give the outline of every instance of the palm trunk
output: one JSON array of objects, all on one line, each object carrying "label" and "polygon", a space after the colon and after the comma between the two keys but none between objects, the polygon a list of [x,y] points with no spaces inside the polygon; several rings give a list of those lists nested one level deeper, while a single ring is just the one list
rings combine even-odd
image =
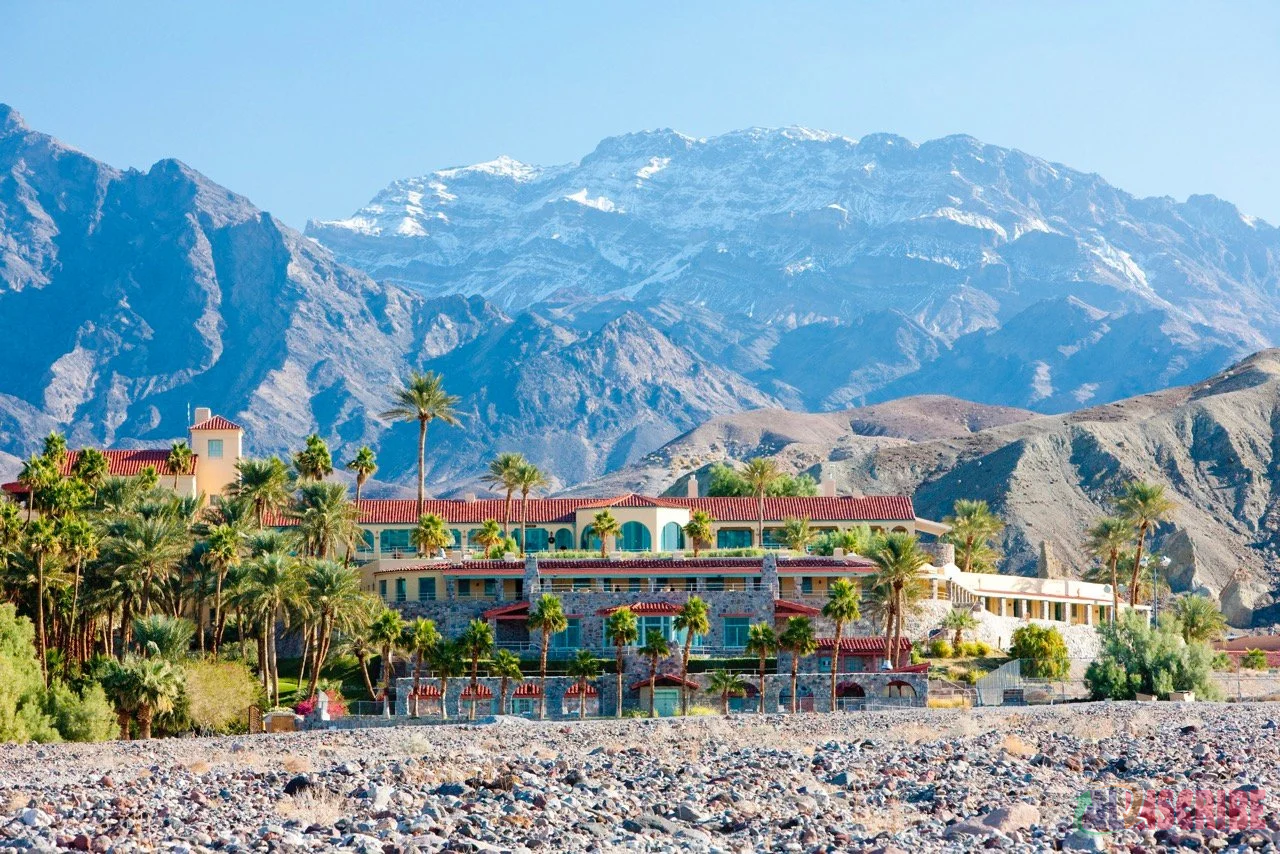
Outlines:
[{"label": "palm trunk", "polygon": [[427,419],[419,418],[420,427],[418,449],[418,474],[417,497],[417,512],[419,519],[424,512],[425,500],[425,447],[427,432]]},{"label": "palm trunk", "polygon": [[508,489],[504,501],[504,513],[503,528],[504,538],[508,538],[510,533],[509,524],[513,490]]},{"label": "palm trunk", "polygon": [[122,605],[122,617],[120,630],[121,634],[121,647],[119,651],[119,658],[122,662],[132,641],[132,618],[133,614],[132,597],[127,595],[123,598]]},{"label": "palm trunk", "polygon": [[721,703],[722,715],[727,717],[729,713],[728,702],[729,696],[728,691],[723,691],[721,697]]},{"label": "palm trunk", "polygon": [[652,718],[656,717],[655,702],[656,673],[657,667],[657,658],[655,657],[650,660],[649,685],[649,699],[648,703],[649,709],[649,717]]},{"label": "palm trunk", "polygon": [[545,720],[546,702],[546,675],[548,651],[550,634],[544,629],[540,658],[540,683],[539,716],[539,720]]},{"label": "palm trunk", "polygon": [[47,643],[45,621],[44,590],[44,555],[38,555],[36,560],[37,574],[37,628],[38,650],[42,679],[45,687],[48,688],[47,657]]},{"label": "palm trunk", "polygon": [[623,685],[623,645],[619,642],[616,646],[616,685],[617,689],[616,712],[616,718],[621,719],[622,715]]},{"label": "palm trunk", "polygon": [[152,738],[152,731],[153,711],[150,706],[144,704],[139,707],[137,714],[137,721],[139,729],[139,738],[145,740]]},{"label": "palm trunk", "polygon": [[579,680],[579,720],[585,720],[586,689],[586,681],[585,678]]},{"label": "palm trunk", "polygon": [[1130,596],[1130,603],[1131,607],[1137,605],[1138,593],[1138,581],[1141,565],[1141,561],[1145,536],[1148,526],[1144,521],[1139,528],[1131,581]]},{"label": "palm trunk", "polygon": [[[75,563],[75,575],[70,620],[72,634],[75,634],[78,623],[78,604],[82,574],[83,560],[78,558]],[[79,653],[78,647],[74,656],[78,662],[83,660]]]},{"label": "palm trunk", "polygon": [[837,681],[838,677],[841,647],[841,639],[843,624],[839,619],[835,622],[831,677],[830,684],[830,711],[834,713],[837,709]]},{"label": "palm trunk", "polygon": [[693,632],[687,629],[682,655],[682,660],[681,677],[682,681],[681,692],[681,700],[682,716],[687,716],[688,712],[688,708],[689,692],[687,684],[687,670],[693,636]]},{"label": "palm trunk", "polygon": [[129,712],[124,710],[117,710],[117,719],[119,727],[119,740],[127,741],[130,740],[130,728],[131,718]]},{"label": "palm trunk", "polygon": [[900,664],[900,644],[903,621],[902,589],[895,584],[894,595],[895,603],[894,630],[892,647],[888,651],[892,669],[896,669]]},{"label": "palm trunk", "polygon": [[763,498],[764,496],[763,491],[758,496],[758,532],[757,547],[763,549],[764,545],[763,540],[764,504]]},{"label": "palm trunk", "polygon": [[471,688],[471,701],[469,713],[469,720],[475,720],[476,716],[476,708],[478,696],[478,654],[473,654],[472,659]]},{"label": "palm trunk", "polygon": [[[376,691],[373,686],[368,669],[368,657],[361,653],[358,657],[358,661],[360,665],[363,679],[368,697],[372,700],[376,700]],[[415,694],[418,689],[415,687]]]},{"label": "palm trunk", "polygon": [[796,714],[798,710],[798,697],[797,693],[798,687],[798,675],[799,655],[797,650],[792,650],[791,673],[791,714]]},{"label": "palm trunk", "polygon": [[272,691],[274,698],[274,704],[279,705],[280,699],[276,627],[276,617],[273,612],[270,617],[269,649],[271,677],[272,679]]},{"label": "palm trunk", "polygon": [[766,667],[767,667],[767,660],[766,656],[763,652],[760,656],[759,679],[759,713],[763,715],[765,711]]},{"label": "palm trunk", "polygon": [[1113,609],[1110,622],[1114,624],[1117,618],[1118,610],[1118,562],[1119,556],[1118,552],[1113,552],[1111,558],[1110,564],[1113,594]]},{"label": "palm trunk", "polygon": [[212,652],[216,661],[219,653],[226,620],[223,603],[222,590],[224,575],[220,570],[215,570],[214,625],[212,644]]},{"label": "palm trunk", "polygon": [[507,697],[508,677],[503,675],[500,682],[500,692],[498,713],[504,716],[507,712]]},{"label": "palm trunk", "polygon": [[383,687],[383,706],[384,714],[389,711],[390,691],[392,676],[394,668],[393,655],[394,655],[392,647],[388,644],[383,649],[382,667]]},{"label": "palm trunk", "polygon": [[964,553],[964,572],[970,572],[971,570],[973,547],[974,549],[974,537],[971,536],[966,539]]},{"label": "palm trunk", "polygon": [[[423,652],[419,650],[416,657],[413,675],[412,690],[411,690],[413,702],[412,714],[415,718],[419,716],[419,695],[423,657]],[[367,671],[365,677],[367,685],[368,681]]]},{"label": "palm trunk", "polygon": [[527,510],[528,492],[522,493],[521,516],[521,555],[524,556],[527,552],[528,548],[527,543],[528,528],[527,523]]},{"label": "palm trunk", "polygon": [[441,721],[448,721],[447,700],[447,696],[448,678],[443,672],[439,678],[441,698],[440,696]]},{"label": "palm trunk", "polygon": [[894,647],[893,646],[896,606],[896,590],[890,588],[888,612],[886,616],[884,660],[889,661]]},{"label": "palm trunk", "polygon": [[303,636],[303,644],[299,669],[298,683],[299,689],[306,679],[306,673],[313,631],[312,627],[308,625],[304,627]]}]

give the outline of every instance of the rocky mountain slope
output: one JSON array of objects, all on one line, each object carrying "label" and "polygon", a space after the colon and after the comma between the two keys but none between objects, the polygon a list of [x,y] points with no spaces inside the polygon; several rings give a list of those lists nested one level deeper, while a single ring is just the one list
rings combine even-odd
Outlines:
[{"label": "rocky mountain slope", "polygon": [[986,498],[1005,519],[1006,571],[1033,573],[1042,542],[1048,541],[1067,568],[1079,573],[1090,561],[1081,548],[1086,525],[1106,513],[1121,484],[1135,477],[1165,483],[1179,506],[1172,521],[1158,530],[1157,546],[1172,559],[1169,574],[1175,590],[1204,589],[1220,597],[1234,624],[1273,622],[1279,614],[1270,593],[1280,574],[1280,352],[1267,349],[1206,380],[1063,415],[1042,416],[976,407],[947,399],[911,398],[883,406],[821,415],[758,413],[721,417],[679,438],[633,466],[580,488],[584,491],[673,488],[683,493],[684,477],[702,476],[713,461],[770,453],[796,469],[835,479],[842,489],[860,493],[912,493],[920,516],[942,518],[957,497]]},{"label": "rocky mountain slope", "polygon": [[1279,340],[1280,231],[1211,196],[1135,199],[1099,177],[960,135],[918,144],[884,133],[855,140],[824,132],[792,129],[740,131],[702,140],[663,130],[606,139],[578,162],[552,167],[532,166],[507,158],[394,182],[347,220],[310,223],[308,233],[372,276],[432,293],[478,294],[509,311],[552,304],[566,315],[634,312],[659,314],[679,330],[669,335],[683,347],[734,369],[792,408],[833,409],[912,394],[942,393],[1056,413],[1192,380]]}]

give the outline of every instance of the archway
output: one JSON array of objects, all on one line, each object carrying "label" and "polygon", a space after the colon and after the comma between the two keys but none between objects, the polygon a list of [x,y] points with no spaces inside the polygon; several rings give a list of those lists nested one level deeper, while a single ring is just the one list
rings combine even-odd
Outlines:
[{"label": "archway", "polygon": [[622,524],[618,541],[618,546],[621,551],[650,551],[652,547],[652,541],[650,532],[647,526],[637,521],[629,521]]},{"label": "archway", "polygon": [[759,693],[757,685],[747,680],[744,694],[739,696],[730,696],[729,701],[729,708],[731,713],[757,712],[759,708]]},{"label": "archway", "polygon": [[673,521],[663,526],[661,536],[661,551],[673,551],[685,549],[685,540],[683,531],[680,525]]},{"label": "archway", "polygon": [[[797,694],[797,703],[798,711],[807,712],[814,712],[814,696],[812,691],[808,686],[800,684]],[[791,711],[791,692],[789,683],[780,691],[778,711],[786,713]]]},{"label": "archway", "polygon": [[556,550],[569,550],[573,549],[573,534],[571,530],[567,528],[561,528],[556,531],[554,542]]},{"label": "archway", "polygon": [[898,699],[909,699],[914,700],[917,695],[914,687],[905,681],[899,680],[892,680],[885,685],[881,695],[887,698]]},{"label": "archway", "polygon": [[601,548],[601,542],[600,538],[596,536],[592,525],[587,525],[582,532],[580,548],[584,550],[597,551]]},{"label": "archway", "polygon": [[866,693],[862,686],[853,682],[844,682],[837,685],[837,707],[843,711],[851,711],[862,710],[865,706]]}]

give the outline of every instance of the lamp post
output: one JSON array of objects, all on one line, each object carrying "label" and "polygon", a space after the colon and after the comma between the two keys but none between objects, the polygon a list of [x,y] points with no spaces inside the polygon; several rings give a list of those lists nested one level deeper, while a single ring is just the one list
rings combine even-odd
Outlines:
[{"label": "lamp post", "polygon": [[[1152,614],[1153,624],[1158,622],[1159,593],[1158,588],[1159,576],[1157,568],[1152,567]],[[1159,560],[1158,565],[1160,569],[1167,569],[1171,564],[1171,559],[1167,556],[1162,556]],[[1144,557],[1144,565],[1148,564],[1150,560],[1150,554]]]}]

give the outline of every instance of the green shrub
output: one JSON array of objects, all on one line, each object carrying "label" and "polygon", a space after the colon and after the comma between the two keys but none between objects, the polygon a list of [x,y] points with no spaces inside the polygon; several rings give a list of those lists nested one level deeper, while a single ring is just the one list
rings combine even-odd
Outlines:
[{"label": "green shrub", "polygon": [[1198,699],[1217,700],[1222,694],[1212,682],[1213,650],[1204,642],[1185,642],[1177,619],[1162,619],[1158,627],[1152,628],[1140,613],[1128,610],[1113,624],[1101,625],[1098,630],[1103,643],[1103,653],[1087,670],[1085,678],[1094,699],[1132,700],[1137,692],[1164,697],[1171,691],[1193,691]]},{"label": "green shrub", "polygon": [[920,651],[918,647],[913,647],[910,652],[910,665],[917,665],[925,662],[924,656]]},{"label": "green shrub", "polygon": [[0,605],[0,743],[9,741],[22,742],[30,741],[49,742],[60,740],[53,721],[44,711],[43,704],[44,696],[43,683],[34,642],[35,636],[33,625],[27,617],[18,617],[14,604]]},{"label": "green shrub", "polygon": [[1250,649],[1241,657],[1241,666],[1246,669],[1257,670],[1264,670],[1268,669],[1267,657],[1265,653],[1259,649]]},{"label": "green shrub", "polygon": [[1032,623],[1020,627],[1013,632],[1010,655],[1022,661],[1021,670],[1023,677],[1049,679],[1064,679],[1070,670],[1068,651],[1064,639],[1056,627],[1043,626]]},{"label": "green shrub", "polygon": [[955,651],[950,642],[943,638],[936,638],[929,645],[929,655],[933,658],[944,659],[953,658]]},{"label": "green shrub", "polygon": [[1225,652],[1219,651],[1214,654],[1212,666],[1215,671],[1230,671],[1236,669],[1235,663],[1231,656]]},{"label": "green shrub", "polygon": [[987,675],[985,671],[978,668],[968,668],[963,670],[959,681],[969,685],[975,685],[983,676]]},{"label": "green shrub", "polygon": [[244,731],[249,706],[259,705],[262,693],[261,686],[247,666],[241,663],[228,661],[197,660],[185,663],[187,713],[192,726],[202,732],[228,733]]},{"label": "green shrub", "polygon": [[45,694],[43,708],[63,740],[77,742],[88,742],[109,740],[118,734],[118,724],[115,712],[107,698],[101,685],[97,683],[88,683],[77,693],[69,686],[61,682],[54,682]]}]

